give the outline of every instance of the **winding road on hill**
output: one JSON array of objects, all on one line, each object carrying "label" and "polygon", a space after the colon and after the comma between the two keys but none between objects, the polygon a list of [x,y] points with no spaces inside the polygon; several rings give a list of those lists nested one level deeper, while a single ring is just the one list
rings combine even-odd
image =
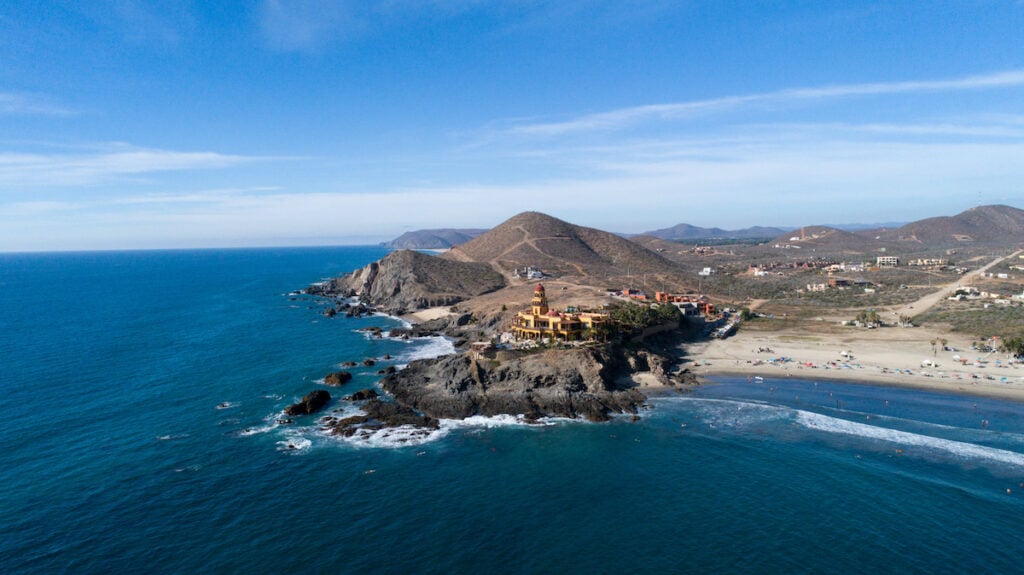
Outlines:
[{"label": "winding road on hill", "polygon": [[[536,245],[536,240],[545,240],[558,239],[567,240],[572,239],[566,236],[535,237],[523,226],[516,226],[523,234],[523,238],[519,241],[509,246],[501,253],[487,262],[497,269],[501,269],[499,263],[502,258],[525,244],[538,253],[550,258],[555,259],[549,254],[547,254]],[[576,269],[579,274],[583,276],[587,275],[584,269],[578,264],[562,259],[561,262]]]}]

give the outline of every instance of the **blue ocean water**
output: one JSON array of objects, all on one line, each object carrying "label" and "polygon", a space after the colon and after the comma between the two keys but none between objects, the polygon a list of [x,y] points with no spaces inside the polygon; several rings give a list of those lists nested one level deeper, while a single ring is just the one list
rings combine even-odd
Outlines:
[{"label": "blue ocean water", "polygon": [[[688,393],[655,398],[639,422],[620,419],[607,424],[555,421],[532,427],[501,419],[448,425],[428,441],[409,446],[387,436],[351,442],[321,435],[312,417],[288,426],[275,425],[282,408],[318,386],[317,380],[344,361],[391,355],[397,364],[445,349],[445,342],[374,340],[357,328],[396,325],[394,318],[324,318],[319,301],[287,294],[316,280],[354,269],[385,254],[379,247],[0,255],[0,361],[3,393],[0,405],[0,570],[4,573],[214,572],[251,573],[611,573],[653,571],[706,573],[1018,572],[1024,542],[1024,406],[1014,403],[869,386],[795,380],[721,380]],[[384,363],[354,370],[357,377],[334,396],[372,384]]]}]

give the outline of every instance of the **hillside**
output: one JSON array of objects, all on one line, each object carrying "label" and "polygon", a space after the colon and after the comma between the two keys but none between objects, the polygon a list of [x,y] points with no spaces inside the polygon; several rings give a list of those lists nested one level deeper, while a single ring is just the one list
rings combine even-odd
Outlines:
[{"label": "hillside", "polygon": [[676,241],[715,240],[735,240],[766,239],[776,237],[787,232],[781,228],[756,226],[738,230],[726,230],[719,228],[705,228],[683,223],[667,228],[645,232],[641,235],[651,236],[665,240]]},{"label": "hillside", "polygon": [[883,245],[869,236],[842,230],[826,226],[806,226],[788,233],[784,233],[772,240],[772,245],[788,245],[805,249],[811,249],[837,255],[846,253],[855,254],[866,252]]},{"label": "hillside", "polygon": [[400,250],[389,254],[380,260],[350,273],[309,288],[308,292],[319,295],[357,297],[363,302],[376,306],[386,312],[399,314],[407,311],[437,306],[448,306],[472,297],[500,289],[505,285],[504,277],[486,264],[454,261],[410,250]]},{"label": "hillside", "polygon": [[506,274],[527,266],[538,268],[551,275],[593,277],[623,276],[649,273],[670,276],[677,271],[674,263],[634,242],[601,230],[574,225],[538,212],[523,212],[482,235],[447,252],[442,257],[460,261],[489,263]]},{"label": "hillside", "polygon": [[990,205],[972,208],[954,216],[935,217],[917,221],[893,230],[875,230],[875,235],[886,241],[899,242],[916,242],[937,246],[947,246],[967,243],[984,244],[1002,244],[1015,245],[1024,239],[1024,210],[1004,205]]},{"label": "hillside", "polygon": [[395,239],[384,243],[385,247],[396,249],[447,249],[466,242],[487,231],[482,229],[445,229],[426,229],[407,232]]}]

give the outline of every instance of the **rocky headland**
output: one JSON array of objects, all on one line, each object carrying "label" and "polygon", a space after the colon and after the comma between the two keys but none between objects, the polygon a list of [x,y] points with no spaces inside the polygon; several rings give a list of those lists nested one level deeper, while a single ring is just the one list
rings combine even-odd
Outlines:
[{"label": "rocky headland", "polygon": [[[360,403],[363,415],[340,418],[329,416],[321,423],[333,433],[348,436],[365,431],[408,425],[433,429],[440,419],[461,419],[473,416],[523,415],[528,421],[548,417],[583,418],[592,421],[606,421],[616,414],[635,414],[647,401],[636,376],[642,374],[643,386],[671,387],[685,382],[685,376],[671,375],[675,361],[670,352],[640,341],[597,343],[546,349],[465,351],[470,342],[495,340],[532,295],[533,285],[514,274],[517,269],[539,264],[562,275],[563,286],[588,286],[593,275],[607,276],[618,268],[655,272],[672,266],[667,260],[631,242],[608,233],[576,226],[536,212],[523,213],[441,257],[402,249],[351,273],[308,287],[306,293],[336,299],[335,315],[363,315],[375,309],[395,316],[429,308],[445,311],[438,317],[386,331],[380,327],[360,328],[376,337],[400,338],[445,335],[461,350],[451,355],[414,361],[402,369],[380,369],[380,387],[389,397],[377,397],[360,392],[343,399]],[[331,374],[329,384],[344,378]],[[358,304],[344,300],[357,297]]]},{"label": "rocky headland", "polygon": [[505,360],[491,359],[470,353],[457,354],[413,362],[405,369],[383,379],[381,386],[399,402],[433,418],[444,419],[460,419],[476,415],[523,414],[530,420],[548,416],[575,418],[582,417],[592,421],[607,421],[612,414],[635,413],[647,400],[629,377],[637,371],[651,372],[665,385],[673,383],[664,369],[671,359],[645,351],[633,351],[617,346],[596,346],[576,349],[543,351]]},{"label": "rocky headland", "polygon": [[473,297],[497,290],[507,285],[504,276],[485,263],[455,261],[409,250],[401,250],[390,253],[380,260],[350,273],[309,287],[305,291],[310,294],[329,297],[358,298],[360,302],[390,314],[401,315],[409,311],[439,306],[449,306]]}]

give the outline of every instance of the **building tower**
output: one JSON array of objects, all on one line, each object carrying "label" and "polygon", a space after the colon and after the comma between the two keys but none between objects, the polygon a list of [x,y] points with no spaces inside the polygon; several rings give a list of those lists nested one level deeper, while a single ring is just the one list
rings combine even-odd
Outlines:
[{"label": "building tower", "polygon": [[549,310],[548,303],[546,296],[545,290],[542,284],[538,283],[534,290],[534,294],[531,303],[531,311],[534,316],[542,316],[547,314]]}]

